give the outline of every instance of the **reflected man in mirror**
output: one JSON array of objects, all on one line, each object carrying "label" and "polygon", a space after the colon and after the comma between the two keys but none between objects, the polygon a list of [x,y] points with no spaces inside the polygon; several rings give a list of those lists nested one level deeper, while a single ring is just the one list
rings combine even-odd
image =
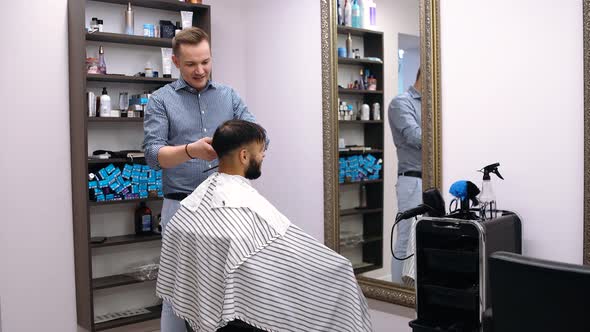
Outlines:
[{"label": "reflected man in mirror", "polygon": [[[397,150],[398,164],[398,180],[396,186],[396,190],[398,205],[398,212],[402,212],[418,206],[422,201],[422,140],[421,117],[421,94],[422,82],[419,68],[418,70],[415,83],[405,92],[392,99],[388,109],[388,117],[395,145]],[[410,220],[403,220],[397,226],[397,235],[394,250],[395,257],[402,258],[407,257],[407,248],[412,224]],[[404,262],[392,257],[392,282],[402,284],[402,270]]]}]

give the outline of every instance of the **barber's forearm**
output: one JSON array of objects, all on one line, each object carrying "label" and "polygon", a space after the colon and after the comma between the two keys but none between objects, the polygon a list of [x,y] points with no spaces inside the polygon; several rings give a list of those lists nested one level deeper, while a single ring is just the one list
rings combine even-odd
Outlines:
[{"label": "barber's forearm", "polygon": [[191,159],[187,154],[185,150],[185,145],[178,146],[165,146],[159,149],[158,154],[158,162],[162,168],[172,168],[177,166]]}]

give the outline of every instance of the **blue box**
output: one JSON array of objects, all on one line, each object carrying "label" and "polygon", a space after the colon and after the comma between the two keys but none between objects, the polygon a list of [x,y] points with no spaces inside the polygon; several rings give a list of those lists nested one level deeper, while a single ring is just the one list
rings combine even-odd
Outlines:
[{"label": "blue box", "polygon": [[146,191],[140,191],[139,194],[139,198],[141,199],[148,198],[148,192]]},{"label": "blue box", "polygon": [[109,188],[114,191],[115,191],[119,188],[121,187],[119,183],[115,181],[109,185]]},{"label": "blue box", "polygon": [[142,165],[142,171],[145,172],[149,171],[150,169],[151,168],[147,165]]},{"label": "blue box", "polygon": [[114,194],[109,194],[105,196],[105,200],[110,201],[110,200],[114,200],[115,196]]},{"label": "blue box", "polygon": [[108,174],[112,174],[115,170],[116,169],[114,165],[113,164],[109,164],[109,165],[105,167],[105,171],[106,170]]},{"label": "blue box", "polygon": [[96,197],[96,201],[99,202],[105,201],[105,196],[103,195],[97,195]]},{"label": "blue box", "polygon": [[142,165],[140,164],[134,164],[133,167],[133,172],[141,171],[142,169]]},{"label": "blue box", "polygon": [[111,176],[115,177],[119,177],[122,173],[120,169],[118,168],[116,168],[111,174]]},{"label": "blue box", "polygon": [[154,185],[149,185],[148,187],[148,191],[157,191],[158,189],[158,187]]},{"label": "blue box", "polygon": [[89,181],[88,184],[88,188],[90,189],[94,189],[98,188],[98,182],[96,181]]},{"label": "blue box", "polygon": [[98,183],[98,187],[101,188],[103,188],[108,187],[109,183],[109,181],[107,180],[100,180]]},{"label": "blue box", "polygon": [[147,183],[142,183],[144,184],[139,184],[139,189],[140,193],[142,191],[146,191],[148,190],[148,186]]},{"label": "blue box", "polygon": [[101,180],[104,180],[108,178],[108,173],[105,168],[103,168],[98,171],[98,175],[99,174]]}]

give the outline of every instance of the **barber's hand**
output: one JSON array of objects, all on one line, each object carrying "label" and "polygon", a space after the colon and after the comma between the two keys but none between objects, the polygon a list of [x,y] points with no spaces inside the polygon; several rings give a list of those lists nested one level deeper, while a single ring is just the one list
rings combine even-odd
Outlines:
[{"label": "barber's hand", "polygon": [[216,159],[217,155],[215,151],[211,145],[213,139],[209,137],[205,137],[188,145],[188,150],[191,156],[196,157],[194,158],[210,161]]}]

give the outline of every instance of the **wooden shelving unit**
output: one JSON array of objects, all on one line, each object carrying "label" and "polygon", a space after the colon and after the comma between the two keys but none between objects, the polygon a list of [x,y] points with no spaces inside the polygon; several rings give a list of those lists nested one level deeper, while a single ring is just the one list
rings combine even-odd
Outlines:
[{"label": "wooden shelving unit", "polygon": [[143,124],[144,118],[137,118],[115,117],[89,117],[87,122],[94,123],[139,123]]},{"label": "wooden shelving unit", "polygon": [[373,90],[359,89],[355,89],[339,88],[339,93],[342,94],[383,94],[383,91],[381,90]]},{"label": "wooden shelving unit", "polygon": [[345,216],[360,215],[371,214],[378,213],[382,213],[384,209],[380,208],[352,208],[354,209],[350,209],[340,210],[340,215],[341,217]]},{"label": "wooden shelving unit", "polygon": [[130,45],[136,45],[151,46],[171,48],[172,46],[172,39],[166,38],[158,38],[146,37],[134,35],[100,32],[86,33],[86,41],[106,42]]},{"label": "wooden shelving unit", "polygon": [[102,74],[87,74],[87,80],[90,82],[99,82],[122,83],[128,83],[149,84],[153,84],[164,85],[175,81],[177,79],[169,78],[156,78],[146,77],[132,76],[109,74],[104,75]]},{"label": "wooden shelving unit", "polygon": [[383,180],[381,179],[377,179],[379,180],[371,180],[352,182],[348,182],[340,183],[341,186],[352,185],[372,184],[379,183],[383,183]]},{"label": "wooden shelving unit", "polygon": [[126,235],[110,237],[107,237],[106,241],[102,243],[92,243],[91,246],[93,248],[99,248],[125,245],[139,243],[155,241],[159,241],[163,238],[160,234],[140,235],[130,234],[132,235]]},{"label": "wooden shelving unit", "polygon": [[341,156],[362,155],[371,154],[382,154],[384,150],[380,149],[370,149],[372,150],[360,151],[340,151],[339,154]]},{"label": "wooden shelving unit", "polygon": [[93,279],[92,284],[93,291],[94,290],[107,289],[116,287],[129,285],[141,283],[154,281],[156,280],[143,280],[137,279],[127,275],[115,275]]},{"label": "wooden shelving unit", "polygon": [[155,319],[159,319],[161,315],[162,305],[145,308],[150,312],[145,314],[126,318],[123,318],[107,322],[96,324],[94,326],[94,331],[101,331],[115,328],[143,322]]},{"label": "wooden shelving unit", "polygon": [[[111,163],[118,164],[137,162],[141,163],[146,159],[113,158],[106,160],[88,159],[89,130],[103,130],[116,128],[122,124],[129,123],[138,124],[143,123],[143,118],[88,118],[86,95],[87,88],[113,84],[140,85],[147,85],[151,91],[176,80],[169,78],[156,78],[109,74],[105,75],[86,74],[86,45],[109,43],[108,48],[114,48],[124,46],[141,46],[154,47],[152,51],[159,55],[159,47],[171,47],[171,39],[154,38],[118,33],[97,32],[89,33],[85,32],[87,0],[69,0],[68,5],[69,84],[70,100],[70,121],[73,217],[77,314],[77,325],[89,331],[99,331],[160,318],[161,306],[148,307],[148,314],[94,324],[94,291],[115,287],[123,287],[141,282],[125,275],[117,275],[93,279],[93,252],[108,247],[117,252],[126,252],[131,244],[162,240],[160,235],[137,236],[132,234],[122,234],[108,238],[102,243],[91,243],[90,238],[92,227],[90,220],[93,214],[112,210],[133,209],[140,202],[160,202],[163,198],[154,198],[99,202],[90,201],[87,181],[89,170],[94,171]],[[181,2],[177,0],[131,0],[133,8],[162,10],[175,12],[186,11],[193,11],[193,25],[201,28],[211,35],[211,6]],[[129,0],[93,0],[93,2],[121,5],[120,16]],[[115,63],[119,60],[114,57],[108,57],[108,63]],[[131,222],[126,220],[120,222]]]},{"label": "wooden shelving unit", "polygon": [[[385,76],[384,69],[384,40],[382,32],[348,27],[337,26],[337,34],[344,36],[349,35],[359,37],[363,45],[364,53],[361,59],[345,58],[337,58],[339,75],[342,69],[358,71],[360,69],[368,69],[377,80],[377,89],[373,90],[338,88],[340,100],[356,102],[360,100],[361,104],[367,104],[371,106],[375,103],[379,103],[381,112],[378,120],[374,119],[371,111],[371,120],[365,121],[356,120],[348,121],[342,120],[338,122],[340,136],[343,132],[360,131],[355,137],[363,137],[364,146],[373,148],[366,151],[339,151],[339,157],[346,158],[350,156],[359,155],[365,156],[369,154],[384,160],[384,100],[383,81]],[[383,264],[383,216],[384,196],[382,172],[381,170],[381,179],[368,181],[345,183],[339,185],[340,191],[361,190],[366,189],[368,207],[363,209],[353,208],[339,211],[339,218],[347,217],[347,222],[358,222],[362,224],[363,236],[365,240],[357,249],[362,251],[362,262],[354,266],[355,273],[362,273],[382,268]],[[355,44],[359,38],[353,38],[353,48],[360,48]],[[349,86],[347,82],[338,82],[343,86]],[[338,112],[337,107],[333,112]],[[345,126],[346,130],[342,130]]]}]

